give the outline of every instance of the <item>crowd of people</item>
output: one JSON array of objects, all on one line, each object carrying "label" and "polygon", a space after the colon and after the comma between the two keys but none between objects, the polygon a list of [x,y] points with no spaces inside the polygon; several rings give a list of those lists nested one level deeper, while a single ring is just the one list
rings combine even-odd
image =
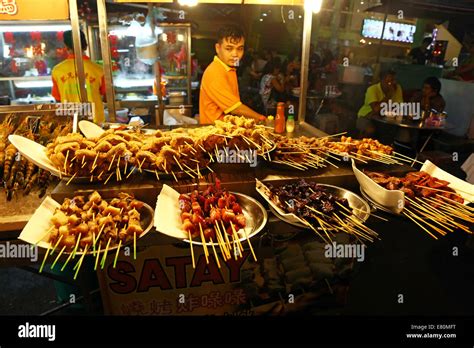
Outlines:
[{"label": "crowd of people", "polygon": [[[249,106],[263,114],[269,115],[274,113],[277,102],[294,103],[298,103],[298,98],[300,82],[301,60],[301,55],[299,51],[286,56],[279,55],[275,50],[264,50],[258,53],[250,49],[246,53],[241,62],[238,69],[239,87],[241,98],[246,101]],[[319,54],[315,50],[312,44],[310,54],[309,77],[308,76],[309,85],[308,89],[315,92],[322,92],[327,84],[337,84],[337,72],[338,62],[334,54],[328,49],[323,49]]]}]

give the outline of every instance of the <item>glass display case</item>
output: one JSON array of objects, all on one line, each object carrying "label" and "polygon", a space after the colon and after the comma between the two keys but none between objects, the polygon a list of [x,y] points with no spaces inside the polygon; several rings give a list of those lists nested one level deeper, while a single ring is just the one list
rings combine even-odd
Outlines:
[{"label": "glass display case", "polygon": [[26,104],[36,104],[55,103],[54,99],[51,95],[52,82],[51,77],[51,71],[53,67],[67,57],[67,51],[64,46],[62,36],[64,31],[71,30],[71,25],[66,22],[56,22],[19,24],[15,23],[1,22],[0,27],[0,94],[3,104],[21,105]]},{"label": "glass display case", "polygon": [[191,49],[191,28],[190,24],[163,24],[158,28],[163,32],[158,35],[158,51],[160,59],[162,81],[166,84],[165,90],[169,105],[176,105],[191,104],[191,61],[190,57]]},{"label": "glass display case", "polygon": [[[161,80],[160,86],[165,108],[191,104],[191,25],[187,23],[157,23],[155,29],[156,43],[147,48],[150,52],[140,51],[145,47],[139,47],[137,43],[144,33],[142,27],[135,22],[134,24],[114,25],[109,25],[109,38],[112,60],[113,82],[115,93],[115,98],[122,107],[132,107],[149,106],[158,104],[156,79],[157,75],[155,60],[159,61]],[[98,38],[98,29],[95,25],[93,36]],[[100,62],[100,52],[98,51],[94,58]],[[145,59],[146,54],[152,56],[157,59]]]}]

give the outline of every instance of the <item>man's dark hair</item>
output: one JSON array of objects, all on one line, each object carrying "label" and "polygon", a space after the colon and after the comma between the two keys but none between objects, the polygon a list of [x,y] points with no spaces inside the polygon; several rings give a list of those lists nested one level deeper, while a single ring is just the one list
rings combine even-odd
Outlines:
[{"label": "man's dark hair", "polygon": [[423,45],[428,45],[432,43],[433,41],[434,40],[430,37],[427,37],[423,39],[423,42],[422,40]]},{"label": "man's dark hair", "polygon": [[[69,31],[65,31],[63,34],[63,40],[66,47],[72,50],[74,49],[74,47],[72,35],[72,31],[70,29]],[[84,33],[85,32],[80,31],[81,45],[81,49],[83,50],[87,49],[87,44],[86,37]]]},{"label": "man's dark hair", "polygon": [[424,80],[424,84],[430,85],[433,90],[434,90],[439,94],[441,90],[441,83],[439,79],[433,76],[429,77]]},{"label": "man's dark hair", "polygon": [[241,38],[244,38],[244,33],[242,29],[239,26],[235,25],[227,25],[225,26],[220,28],[217,33],[217,42],[222,45],[223,40],[227,38],[229,41],[234,43],[240,41]]},{"label": "man's dark hair", "polygon": [[380,80],[383,80],[386,76],[391,75],[395,76],[396,74],[395,70],[391,69],[386,69],[388,70],[384,70],[380,72]]}]

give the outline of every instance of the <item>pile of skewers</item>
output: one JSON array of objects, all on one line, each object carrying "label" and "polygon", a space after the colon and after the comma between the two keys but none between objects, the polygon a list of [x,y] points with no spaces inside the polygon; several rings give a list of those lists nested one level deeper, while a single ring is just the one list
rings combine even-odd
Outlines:
[{"label": "pile of skewers", "polygon": [[201,192],[196,190],[188,194],[181,194],[179,197],[179,204],[181,212],[182,229],[187,233],[190,242],[193,267],[195,267],[194,253],[192,245],[193,238],[201,240],[203,247],[207,263],[209,263],[209,252],[208,243],[212,247],[218,267],[220,268],[220,264],[215,245],[216,242],[225,261],[231,259],[233,253],[236,260],[243,255],[243,248],[238,231],[242,230],[248,243],[253,256],[256,262],[256,257],[250,241],[245,231],[246,219],[235,195],[222,188],[218,180],[215,185],[209,185],[205,191]]},{"label": "pile of skewers", "polygon": [[126,173],[128,167],[131,159],[140,149],[142,144],[138,137],[128,132],[121,134],[122,131],[107,131],[100,137],[96,139],[86,139],[81,134],[73,133],[58,138],[47,146],[46,154],[62,175],[69,177],[68,184],[76,177],[90,177],[90,181],[98,180],[108,182],[114,174],[117,176],[117,180],[122,180],[122,173]]},{"label": "pile of skewers", "polygon": [[95,191],[86,199],[82,196],[76,196],[72,199],[65,199],[61,206],[56,210],[51,220],[52,226],[41,239],[48,235],[50,244],[48,248],[39,271],[42,272],[45,263],[48,256],[53,256],[55,251],[60,250],[51,267],[52,270],[62,255],[69,253],[69,256],[61,269],[62,271],[70,261],[75,258],[77,253],[82,251],[82,255],[74,268],[76,272],[74,278],[75,279],[86,254],[91,253],[96,257],[94,269],[97,269],[99,259],[102,250],[101,268],[104,268],[108,251],[112,248],[117,247],[114,263],[115,267],[121,246],[133,241],[134,251],[134,256],[136,260],[136,241],[144,231],[141,222],[141,215],[140,211],[145,204],[127,193],[120,193],[117,197],[107,201],[102,198],[99,193]]},{"label": "pile of skewers", "polygon": [[66,134],[70,131],[71,123],[61,124],[54,122],[51,118],[45,117],[40,120],[38,118],[39,125],[37,133],[30,126],[28,116],[20,122],[12,116],[8,116],[0,125],[0,180],[5,188],[7,200],[10,201],[19,191],[23,191],[23,195],[28,195],[37,185],[39,189],[38,197],[42,198],[46,193],[47,188],[50,182],[53,178],[49,172],[41,169],[21,155],[13,145],[8,140],[8,136],[12,134],[20,135],[32,140],[36,140],[42,144],[46,144],[62,134]]},{"label": "pile of skewers", "polygon": [[289,138],[285,136],[275,135],[273,139],[276,144],[276,148],[271,157],[272,163],[280,164],[304,171],[312,168],[316,169],[326,167],[325,162],[335,167],[338,167],[326,159],[329,157],[339,161],[341,159],[330,155],[324,148],[320,146],[321,138],[308,137],[304,136],[293,138]]},{"label": "pile of skewers", "polygon": [[331,243],[335,232],[341,231],[353,235],[361,242],[366,241],[372,242],[378,235],[376,232],[365,226],[353,211],[357,209],[350,207],[348,201],[344,198],[337,197],[329,192],[322,186],[315,183],[309,183],[304,180],[300,180],[299,182],[287,184],[279,187],[275,187],[271,185],[266,186],[261,183],[261,187],[265,189],[266,193],[270,199],[286,213],[294,214],[299,221],[314,231],[321,239],[327,243]]},{"label": "pile of skewers", "polygon": [[[463,204],[464,200],[455,190],[448,186],[449,182],[432,176],[425,172],[411,172],[402,178],[393,177],[386,174],[367,171],[365,172],[373,181],[389,190],[399,190],[403,191],[405,200],[402,214],[411,220],[426,232],[433,238],[438,239],[437,235],[431,232],[437,233],[442,236],[457,229],[461,229],[468,233],[473,233],[472,228],[472,224],[474,221],[474,209]],[[470,227],[466,226],[465,223],[469,223]]]}]

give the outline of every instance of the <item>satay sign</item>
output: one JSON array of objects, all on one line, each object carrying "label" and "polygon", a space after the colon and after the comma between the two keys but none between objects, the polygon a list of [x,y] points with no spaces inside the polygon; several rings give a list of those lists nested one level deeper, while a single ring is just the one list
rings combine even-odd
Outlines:
[{"label": "satay sign", "polygon": [[221,259],[219,268],[214,258],[209,258],[208,264],[204,254],[196,254],[196,268],[192,268],[192,260],[187,248],[180,248],[170,245],[163,245],[150,247],[137,254],[137,261],[128,257],[120,257],[115,268],[110,262],[105,270],[99,273],[99,278],[104,306],[107,314],[118,315],[193,315],[232,314],[236,312],[240,306],[247,304],[248,300],[244,291],[239,285],[241,281],[241,271],[243,267],[249,260],[250,251],[245,251],[242,258],[226,260]]},{"label": "satay sign", "polygon": [[44,6],[43,1],[35,0],[0,0],[0,20],[69,20],[69,9],[67,0],[48,0],[48,6]]}]

